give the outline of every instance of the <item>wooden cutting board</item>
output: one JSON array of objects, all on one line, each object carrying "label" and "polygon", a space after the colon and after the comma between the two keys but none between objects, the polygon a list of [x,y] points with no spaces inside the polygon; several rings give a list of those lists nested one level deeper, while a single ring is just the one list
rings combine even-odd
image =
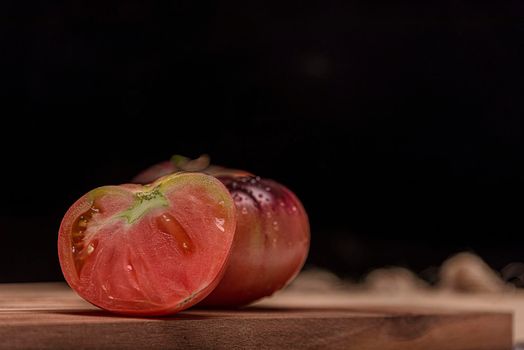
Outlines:
[{"label": "wooden cutting board", "polygon": [[189,310],[171,317],[159,318],[120,317],[101,311],[82,300],[64,284],[58,283],[42,284],[0,284],[0,349],[83,349],[88,348],[121,349],[127,348],[148,349],[353,349],[364,350],[368,349],[485,350],[512,349],[512,317],[510,313],[451,311],[443,309],[375,306],[371,305],[356,306],[339,298],[336,292],[324,291],[314,299],[309,293],[292,290],[268,299],[254,306],[239,310]]}]

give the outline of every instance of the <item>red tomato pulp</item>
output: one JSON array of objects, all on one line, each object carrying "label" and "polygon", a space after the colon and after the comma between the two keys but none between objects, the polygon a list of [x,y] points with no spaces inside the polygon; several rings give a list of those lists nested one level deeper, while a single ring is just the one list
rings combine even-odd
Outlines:
[{"label": "red tomato pulp", "polygon": [[233,242],[236,222],[235,205],[226,188],[216,178],[200,173],[178,173],[161,178],[149,185],[129,185],[101,187],[89,192],[72,205],[63,218],[59,232],[58,249],[61,268],[68,284],[83,298],[101,308],[118,313],[140,315],[158,315],[174,313],[194,305],[208,295],[215,287],[223,275]]}]

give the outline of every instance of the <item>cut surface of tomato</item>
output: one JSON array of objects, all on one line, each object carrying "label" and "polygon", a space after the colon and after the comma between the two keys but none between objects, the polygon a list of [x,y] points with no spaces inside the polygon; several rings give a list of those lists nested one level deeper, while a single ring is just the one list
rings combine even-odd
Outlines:
[{"label": "cut surface of tomato", "polygon": [[159,179],[147,186],[105,186],[89,192],[72,205],[63,218],[59,231],[58,248],[61,267],[67,283],[82,297],[93,304],[107,310],[123,314],[142,315],[159,315],[175,313],[193,305],[209,294],[221,278],[230,255],[236,224],[235,206],[229,192],[216,178],[200,173],[177,173]]}]

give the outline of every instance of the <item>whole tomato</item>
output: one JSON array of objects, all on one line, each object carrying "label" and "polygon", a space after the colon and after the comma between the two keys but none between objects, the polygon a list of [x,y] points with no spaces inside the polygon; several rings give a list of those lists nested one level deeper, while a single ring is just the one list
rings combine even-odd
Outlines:
[{"label": "whole tomato", "polygon": [[269,179],[264,179],[242,170],[229,169],[209,164],[209,159],[206,155],[194,160],[175,155],[171,160],[160,163],[145,170],[133,179],[134,183],[148,183],[163,175],[180,171],[201,171],[216,177],[227,187],[234,201],[237,212],[237,222],[232,252],[225,274],[215,289],[199,304],[213,306],[241,306],[270,295],[282,288],[296,276],[306,260],[310,243],[310,231],[307,213],[296,195],[282,184]]}]

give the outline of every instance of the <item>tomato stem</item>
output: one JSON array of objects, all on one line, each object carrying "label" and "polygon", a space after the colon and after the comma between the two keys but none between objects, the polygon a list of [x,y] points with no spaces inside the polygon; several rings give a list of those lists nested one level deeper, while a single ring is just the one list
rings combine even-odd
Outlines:
[{"label": "tomato stem", "polygon": [[187,157],[179,155],[172,155],[171,160],[175,167],[179,171],[205,171],[210,165],[210,159],[208,155],[204,154],[196,159],[191,159]]}]

